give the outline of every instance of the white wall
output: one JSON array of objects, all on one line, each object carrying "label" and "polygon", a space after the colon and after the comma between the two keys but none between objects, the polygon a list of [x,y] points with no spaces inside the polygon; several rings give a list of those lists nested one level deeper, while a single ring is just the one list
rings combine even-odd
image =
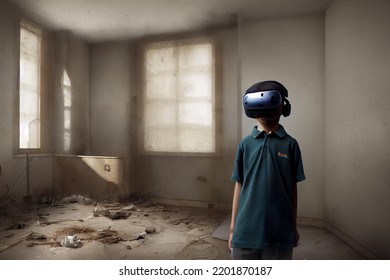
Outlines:
[{"label": "white wall", "polygon": [[128,184],[129,172],[135,162],[131,159],[130,161],[130,152],[132,145],[131,139],[135,137],[130,134],[131,126],[131,114],[133,114],[132,106],[130,103],[133,98],[131,66],[132,65],[131,46],[128,42],[115,42],[113,43],[103,43],[91,45],[90,66],[90,136],[89,155],[96,155],[117,156],[125,159],[125,185],[128,189]]},{"label": "white wall", "polygon": [[379,258],[390,259],[390,169],[390,125],[389,121],[390,87],[389,79],[390,75],[390,2],[386,0],[363,1],[337,0],[328,8],[326,15],[326,139],[325,194],[325,219]]},{"label": "white wall", "polygon": [[130,54],[131,50],[128,42],[116,42],[114,43],[107,43],[95,44],[91,46],[90,66],[90,83],[91,87],[90,94],[90,154],[96,154],[98,153],[107,155],[122,156],[128,153],[129,149],[129,132],[130,84],[131,75],[130,70]]},{"label": "white wall", "polygon": [[16,91],[18,72],[17,66],[18,64],[17,23],[18,15],[10,6],[0,1],[0,134],[2,139],[0,142],[0,166],[1,170],[0,177],[0,199],[6,192],[6,184],[11,185],[12,175],[15,170],[10,167],[16,163],[12,161],[13,144],[13,137],[14,133],[13,124],[14,120],[13,115],[15,113],[14,108],[14,92]]},{"label": "white wall", "polygon": [[[281,122],[288,133],[298,140],[302,153],[306,177],[306,181],[299,183],[298,194],[298,213],[299,217],[323,218],[323,179],[324,157],[324,42],[324,15],[315,15],[313,16],[263,20],[259,21],[243,22],[241,35],[239,39],[241,58],[242,89],[239,94],[241,98],[246,89],[256,82],[267,80],[277,80],[286,86],[289,92],[289,100],[292,106],[292,114],[287,118],[281,118]],[[250,134],[253,126],[257,125],[256,120],[248,118],[242,113],[242,137]]]}]

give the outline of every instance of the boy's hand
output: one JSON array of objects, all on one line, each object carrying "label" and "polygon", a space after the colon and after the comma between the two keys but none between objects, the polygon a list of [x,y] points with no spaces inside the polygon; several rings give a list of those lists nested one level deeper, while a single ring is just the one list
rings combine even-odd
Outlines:
[{"label": "boy's hand", "polygon": [[232,251],[232,247],[233,233],[230,233],[228,242],[229,250]]}]

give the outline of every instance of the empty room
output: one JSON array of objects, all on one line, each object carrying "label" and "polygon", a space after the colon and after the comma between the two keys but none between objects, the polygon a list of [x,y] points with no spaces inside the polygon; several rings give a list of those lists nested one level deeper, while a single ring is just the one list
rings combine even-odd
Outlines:
[{"label": "empty room", "polygon": [[[287,206],[294,212],[295,223],[293,260],[390,260],[390,131],[389,119],[390,89],[390,2],[386,0],[240,0],[117,0],[113,1],[97,0],[0,0],[0,260],[62,260],[66,259],[113,260],[230,260],[233,255],[230,248],[240,244],[238,226],[255,228],[260,220],[242,218],[245,204],[235,205],[237,195],[256,205],[272,205],[262,191],[237,174],[244,140],[264,139],[258,161],[281,166],[291,166],[298,156],[282,151],[267,155],[283,135],[290,135],[299,146],[301,176],[294,182],[296,203]],[[249,88],[263,81],[279,81],[287,92],[270,89],[261,92],[267,96],[279,94],[283,110],[279,115],[277,130],[260,130],[262,118],[251,115],[251,102]],[[278,181],[279,171],[250,167],[244,162],[244,176],[259,176],[265,181]],[[242,154],[247,161],[252,156],[246,149]],[[256,110],[264,112],[263,103]],[[270,239],[283,234],[278,231]]]}]

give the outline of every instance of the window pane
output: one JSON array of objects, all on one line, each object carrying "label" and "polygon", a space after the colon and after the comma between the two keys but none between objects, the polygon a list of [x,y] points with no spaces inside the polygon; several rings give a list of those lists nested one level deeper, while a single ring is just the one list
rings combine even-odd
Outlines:
[{"label": "window pane", "polygon": [[155,127],[162,126],[166,127],[169,126],[174,127],[176,124],[176,107],[174,103],[170,102],[150,102],[145,108],[145,124],[147,129]]},{"label": "window pane", "polygon": [[176,69],[176,64],[174,54],[174,49],[173,47],[169,47],[167,48],[153,49],[149,49],[146,53],[146,71],[147,75],[160,74],[166,72],[172,72]]},{"label": "window pane", "polygon": [[179,88],[182,97],[187,98],[199,98],[211,100],[212,90],[212,78],[210,74],[210,71],[206,72],[205,71],[199,72],[193,71],[191,72],[185,72],[180,75]]},{"label": "window pane", "polygon": [[69,76],[66,70],[63,71],[62,80],[62,92],[63,96],[64,116],[64,151],[69,151],[69,150],[71,146],[71,132],[72,116],[71,112],[72,102],[72,84]]},{"label": "window pane", "polygon": [[177,152],[177,135],[176,131],[171,129],[166,129],[154,128],[152,129],[148,129],[145,134],[145,149],[149,151],[164,152]]},{"label": "window pane", "polygon": [[180,123],[187,124],[196,124],[205,126],[211,128],[212,126],[212,107],[210,102],[188,102],[180,104],[179,109]]},{"label": "window pane", "polygon": [[20,60],[19,109],[19,120],[20,124],[19,143],[19,148],[40,148],[40,110],[39,77],[40,73],[39,69],[40,65],[40,37],[37,33],[32,32],[27,29],[22,27],[20,31]]},{"label": "window pane", "polygon": [[212,60],[212,44],[196,44],[194,45],[187,45],[179,47],[179,64],[181,69],[198,67],[196,68],[209,68],[211,64]]},{"label": "window pane", "polygon": [[157,99],[155,100],[162,99],[166,99],[175,100],[176,98],[176,79],[173,74],[169,75],[153,76],[146,78],[146,90],[145,94],[147,99]]}]

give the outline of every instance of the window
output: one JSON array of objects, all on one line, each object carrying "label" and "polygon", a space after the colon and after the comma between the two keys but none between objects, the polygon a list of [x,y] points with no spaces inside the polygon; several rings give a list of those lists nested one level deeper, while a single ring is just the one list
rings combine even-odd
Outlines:
[{"label": "window", "polygon": [[213,41],[205,38],[200,40],[185,40],[153,43],[147,44],[143,50],[143,84],[142,89],[143,93],[142,104],[142,138],[143,150],[148,152],[211,153],[216,152],[215,81],[215,63],[214,46]]},{"label": "window", "polygon": [[64,114],[63,118],[64,120],[64,144],[63,148],[67,153],[70,149],[71,143],[71,117],[72,95],[72,86],[71,81],[66,71],[63,71],[62,80],[61,82],[63,98]]},{"label": "window", "polygon": [[40,89],[41,45],[41,31],[26,22],[22,22],[20,30],[20,57],[19,80],[19,149],[39,149],[41,146],[41,102]]}]

